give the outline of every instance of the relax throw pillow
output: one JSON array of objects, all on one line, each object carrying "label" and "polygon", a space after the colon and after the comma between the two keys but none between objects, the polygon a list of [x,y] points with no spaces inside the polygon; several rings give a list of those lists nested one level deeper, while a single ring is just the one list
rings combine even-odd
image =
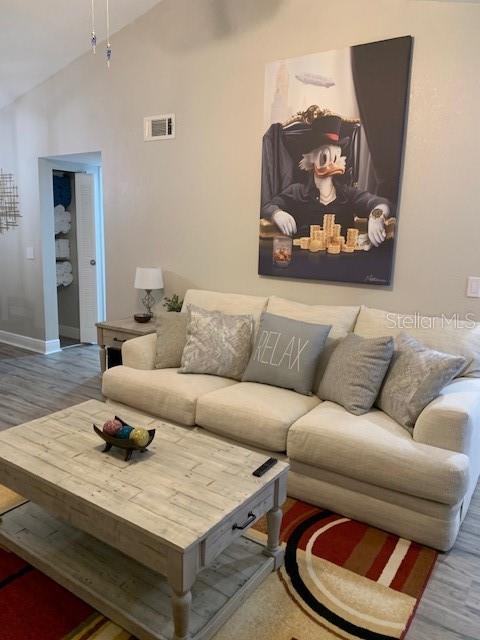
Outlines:
[{"label": "relax throw pillow", "polygon": [[259,329],[250,361],[244,374],[242,380],[263,383],[294,390],[305,395],[311,395],[317,362],[332,325],[312,324],[283,317],[268,313],[263,313],[260,320]]},{"label": "relax throw pillow", "polygon": [[187,314],[188,318],[186,343],[183,351],[179,373],[199,373],[215,375],[240,380],[250,357],[253,329],[253,317],[249,315],[230,315],[217,311],[209,311],[193,305],[187,305]]},{"label": "relax throw pillow", "polygon": [[369,339],[360,337],[354,334],[350,334],[338,342],[329,360],[318,390],[318,396],[323,400],[329,400],[343,406],[346,410],[355,415],[361,415],[369,411],[374,403],[391,360],[394,349],[394,340],[391,336]]},{"label": "relax throw pillow", "polygon": [[155,363],[155,369],[172,368],[180,367],[182,355],[186,341],[186,335],[188,315],[185,313],[168,312],[159,314],[156,318],[156,329],[157,337]]},{"label": "relax throw pillow", "polygon": [[438,396],[443,387],[447,384],[465,367],[467,360],[461,356],[456,356],[430,349],[413,337],[403,333],[395,339],[395,350],[389,370],[377,401],[377,406],[412,433],[416,421],[422,410],[433,400]]}]

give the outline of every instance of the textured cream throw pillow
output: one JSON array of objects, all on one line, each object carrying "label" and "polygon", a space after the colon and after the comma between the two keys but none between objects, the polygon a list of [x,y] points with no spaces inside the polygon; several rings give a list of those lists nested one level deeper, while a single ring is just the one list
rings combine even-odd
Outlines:
[{"label": "textured cream throw pillow", "polygon": [[377,406],[409,431],[412,432],[418,417],[424,408],[439,395],[444,386],[450,382],[466,366],[467,360],[461,356],[451,355],[430,349],[414,338],[406,334],[400,334],[395,340],[395,350],[390,367],[377,401]]},{"label": "textured cream throw pillow", "polygon": [[208,374],[240,380],[250,358],[254,322],[252,315],[230,315],[217,311],[208,311],[194,305],[187,305],[187,312],[188,317],[186,342],[183,352],[179,373],[191,373]]}]

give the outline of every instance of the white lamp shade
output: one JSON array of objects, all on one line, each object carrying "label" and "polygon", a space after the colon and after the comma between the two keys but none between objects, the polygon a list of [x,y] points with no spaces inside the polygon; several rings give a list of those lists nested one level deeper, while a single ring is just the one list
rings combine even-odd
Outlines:
[{"label": "white lamp shade", "polygon": [[137,267],[134,287],[138,289],[147,290],[151,290],[162,289],[164,285],[163,281],[162,270],[157,267]]}]

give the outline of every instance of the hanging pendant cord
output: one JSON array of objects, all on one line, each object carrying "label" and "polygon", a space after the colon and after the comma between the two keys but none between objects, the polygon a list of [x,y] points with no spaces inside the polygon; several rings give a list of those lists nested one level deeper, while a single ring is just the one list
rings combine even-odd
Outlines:
[{"label": "hanging pendant cord", "polygon": [[94,54],[95,52],[96,54],[96,43],[95,22],[95,17],[94,0],[91,0],[91,46]]},{"label": "hanging pendant cord", "polygon": [[106,21],[107,39],[107,43],[109,43],[110,27],[109,5],[109,0],[106,0]]},{"label": "hanging pendant cord", "polygon": [[106,0],[106,33],[107,37],[106,54],[107,67],[110,67],[110,63],[112,52],[110,41],[110,25],[109,4],[109,0]]}]

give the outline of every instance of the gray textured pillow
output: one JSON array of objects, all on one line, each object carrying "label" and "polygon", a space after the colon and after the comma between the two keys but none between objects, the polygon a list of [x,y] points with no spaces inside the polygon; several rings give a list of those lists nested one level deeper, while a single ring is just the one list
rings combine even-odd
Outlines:
[{"label": "gray textured pillow", "polygon": [[421,412],[431,401],[437,397],[444,386],[449,382],[465,367],[467,360],[461,356],[455,356],[430,349],[411,336],[402,333],[395,340],[395,352],[377,401],[377,406],[412,433],[416,421]]},{"label": "gray textured pillow", "polygon": [[186,341],[186,333],[188,317],[186,313],[166,312],[156,316],[156,329],[157,337],[155,363],[155,369],[172,368],[180,367],[182,355]]},{"label": "gray textured pillow", "polygon": [[389,336],[370,339],[361,337],[354,334],[350,334],[338,343],[331,356],[320,384],[317,395],[323,400],[329,400],[341,405],[348,411],[355,415],[361,415],[369,411],[374,403],[391,360],[394,349],[394,339]]},{"label": "gray textured pillow", "polygon": [[241,380],[263,383],[294,390],[305,395],[311,395],[314,378],[318,359],[323,348],[331,326],[309,323],[267,313],[263,313],[260,320],[259,329],[249,364]]},{"label": "gray textured pillow", "polygon": [[193,305],[187,305],[187,312],[188,318],[186,343],[183,351],[179,373],[197,373],[210,374],[240,380],[250,357],[254,322],[252,315],[230,315],[217,311],[209,311]]}]

